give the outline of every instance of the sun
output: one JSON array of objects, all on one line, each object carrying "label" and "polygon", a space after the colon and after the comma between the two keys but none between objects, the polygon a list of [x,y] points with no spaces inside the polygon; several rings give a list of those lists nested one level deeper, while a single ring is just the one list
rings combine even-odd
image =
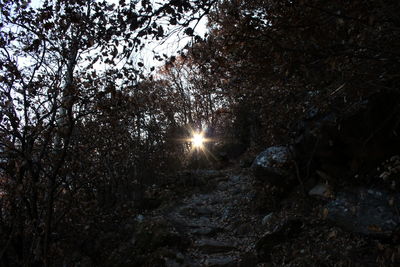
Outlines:
[{"label": "sun", "polygon": [[191,137],[191,142],[195,149],[196,148],[202,148],[205,140],[205,138],[204,138],[202,133],[194,133],[192,139]]},{"label": "sun", "polygon": [[188,154],[188,158],[190,158],[194,155],[197,160],[200,160],[200,156],[207,160],[211,158],[216,159],[216,158],[208,149],[207,143],[213,142],[215,141],[211,138],[207,137],[206,131],[197,131],[189,128],[190,134],[191,135],[184,139],[182,140],[187,144],[188,144],[190,149]]}]

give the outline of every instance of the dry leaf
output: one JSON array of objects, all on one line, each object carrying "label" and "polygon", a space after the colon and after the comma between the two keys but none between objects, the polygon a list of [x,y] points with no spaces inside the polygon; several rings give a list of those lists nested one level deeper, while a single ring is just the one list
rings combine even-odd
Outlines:
[{"label": "dry leaf", "polygon": [[331,231],[328,235],[328,240],[333,239],[331,238],[336,238],[337,234],[337,232],[333,230],[334,231]]},{"label": "dry leaf", "polygon": [[372,231],[373,232],[382,232],[382,230],[379,226],[375,225],[370,225],[369,227],[368,225],[368,230]]},{"label": "dry leaf", "polygon": [[325,219],[326,219],[329,213],[329,210],[326,208],[324,208],[322,214],[322,218]]}]

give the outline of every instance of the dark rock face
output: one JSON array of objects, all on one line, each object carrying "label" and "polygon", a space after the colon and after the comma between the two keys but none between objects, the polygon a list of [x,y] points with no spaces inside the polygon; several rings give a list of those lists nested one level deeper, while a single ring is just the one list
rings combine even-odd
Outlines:
[{"label": "dark rock face", "polygon": [[382,161],[398,153],[400,146],[400,110],[399,106],[400,94],[392,92],[380,92],[358,102],[338,112],[322,113],[299,122],[296,129],[297,135],[295,147],[296,154],[300,157],[298,161],[303,177],[307,177],[314,170],[318,169],[335,179],[345,179],[356,174],[367,175]]},{"label": "dark rock face", "polygon": [[276,186],[280,186],[282,183],[290,174],[288,166],[292,158],[289,148],[282,146],[276,146],[268,148],[257,156],[252,165],[252,167],[255,177],[261,181],[265,181],[270,184]]},{"label": "dark rock face", "polygon": [[346,230],[357,233],[379,237],[388,237],[394,232],[400,223],[400,219],[396,210],[396,208],[400,203],[400,194],[391,195],[387,192],[363,188],[359,188],[351,192],[345,192],[339,193],[335,199],[327,204],[326,208],[328,212],[327,219],[334,224],[339,226]]}]

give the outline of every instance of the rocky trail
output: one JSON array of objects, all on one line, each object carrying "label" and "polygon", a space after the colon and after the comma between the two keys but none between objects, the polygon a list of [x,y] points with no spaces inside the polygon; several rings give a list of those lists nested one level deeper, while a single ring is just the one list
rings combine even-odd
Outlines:
[{"label": "rocky trail", "polygon": [[157,209],[137,218],[136,234],[131,242],[137,248],[145,248],[141,251],[153,251],[147,257],[162,258],[160,262],[150,262],[146,259],[144,265],[161,266],[257,266],[257,260],[255,249],[255,244],[260,237],[262,217],[255,212],[253,200],[256,194],[254,188],[254,179],[251,174],[247,174],[239,169],[218,171],[214,170],[198,170],[187,175],[196,181],[196,186],[188,186],[184,195],[178,198],[167,206],[162,206]]},{"label": "rocky trail", "polygon": [[179,184],[169,190],[173,195],[177,188],[185,188],[183,193],[176,195],[174,199],[155,209],[138,215],[135,220],[133,237],[118,250],[118,261],[113,258],[114,266],[120,266],[119,262],[123,262],[123,266],[258,266],[319,266],[324,263],[328,266],[373,266],[377,260],[381,262],[376,266],[389,266],[398,262],[396,249],[392,248],[394,240],[392,234],[397,223],[397,217],[386,203],[389,197],[386,193],[363,189],[345,194],[338,192],[336,197],[324,196],[326,187],[319,185],[311,190],[308,197],[296,189],[282,199],[278,207],[272,208],[264,198],[261,204],[265,211],[260,211],[259,195],[276,198],[269,187],[260,193],[260,186],[251,169],[238,169],[189,171],[183,175],[186,185]]},{"label": "rocky trail", "polygon": [[189,237],[191,242],[186,252],[182,253],[184,261],[180,264],[175,261],[169,261],[167,265],[172,266],[179,266],[183,265],[192,266],[246,266],[253,265],[254,261],[253,257],[255,250],[254,245],[259,237],[261,220],[259,216],[255,215],[252,208],[252,201],[255,196],[253,188],[253,181],[250,175],[245,175],[229,171],[220,172],[219,171],[203,171],[202,178],[215,185],[215,187],[202,188],[198,191],[180,201],[180,203],[164,213],[166,217],[177,229],[182,234]]}]

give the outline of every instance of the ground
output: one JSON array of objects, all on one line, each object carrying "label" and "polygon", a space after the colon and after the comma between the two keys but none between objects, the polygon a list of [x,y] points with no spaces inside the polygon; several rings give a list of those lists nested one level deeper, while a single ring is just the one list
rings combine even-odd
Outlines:
[{"label": "ground", "polygon": [[189,171],[177,176],[183,183],[164,185],[164,191],[156,190],[159,197],[164,197],[163,204],[156,209],[143,212],[130,221],[133,230],[109,260],[110,265],[119,266],[396,266],[399,262],[398,245],[347,232],[338,227],[329,224],[324,217],[323,201],[307,196],[297,187],[281,201],[277,201],[272,189],[256,181],[249,169],[234,168],[222,170],[207,170]]}]

